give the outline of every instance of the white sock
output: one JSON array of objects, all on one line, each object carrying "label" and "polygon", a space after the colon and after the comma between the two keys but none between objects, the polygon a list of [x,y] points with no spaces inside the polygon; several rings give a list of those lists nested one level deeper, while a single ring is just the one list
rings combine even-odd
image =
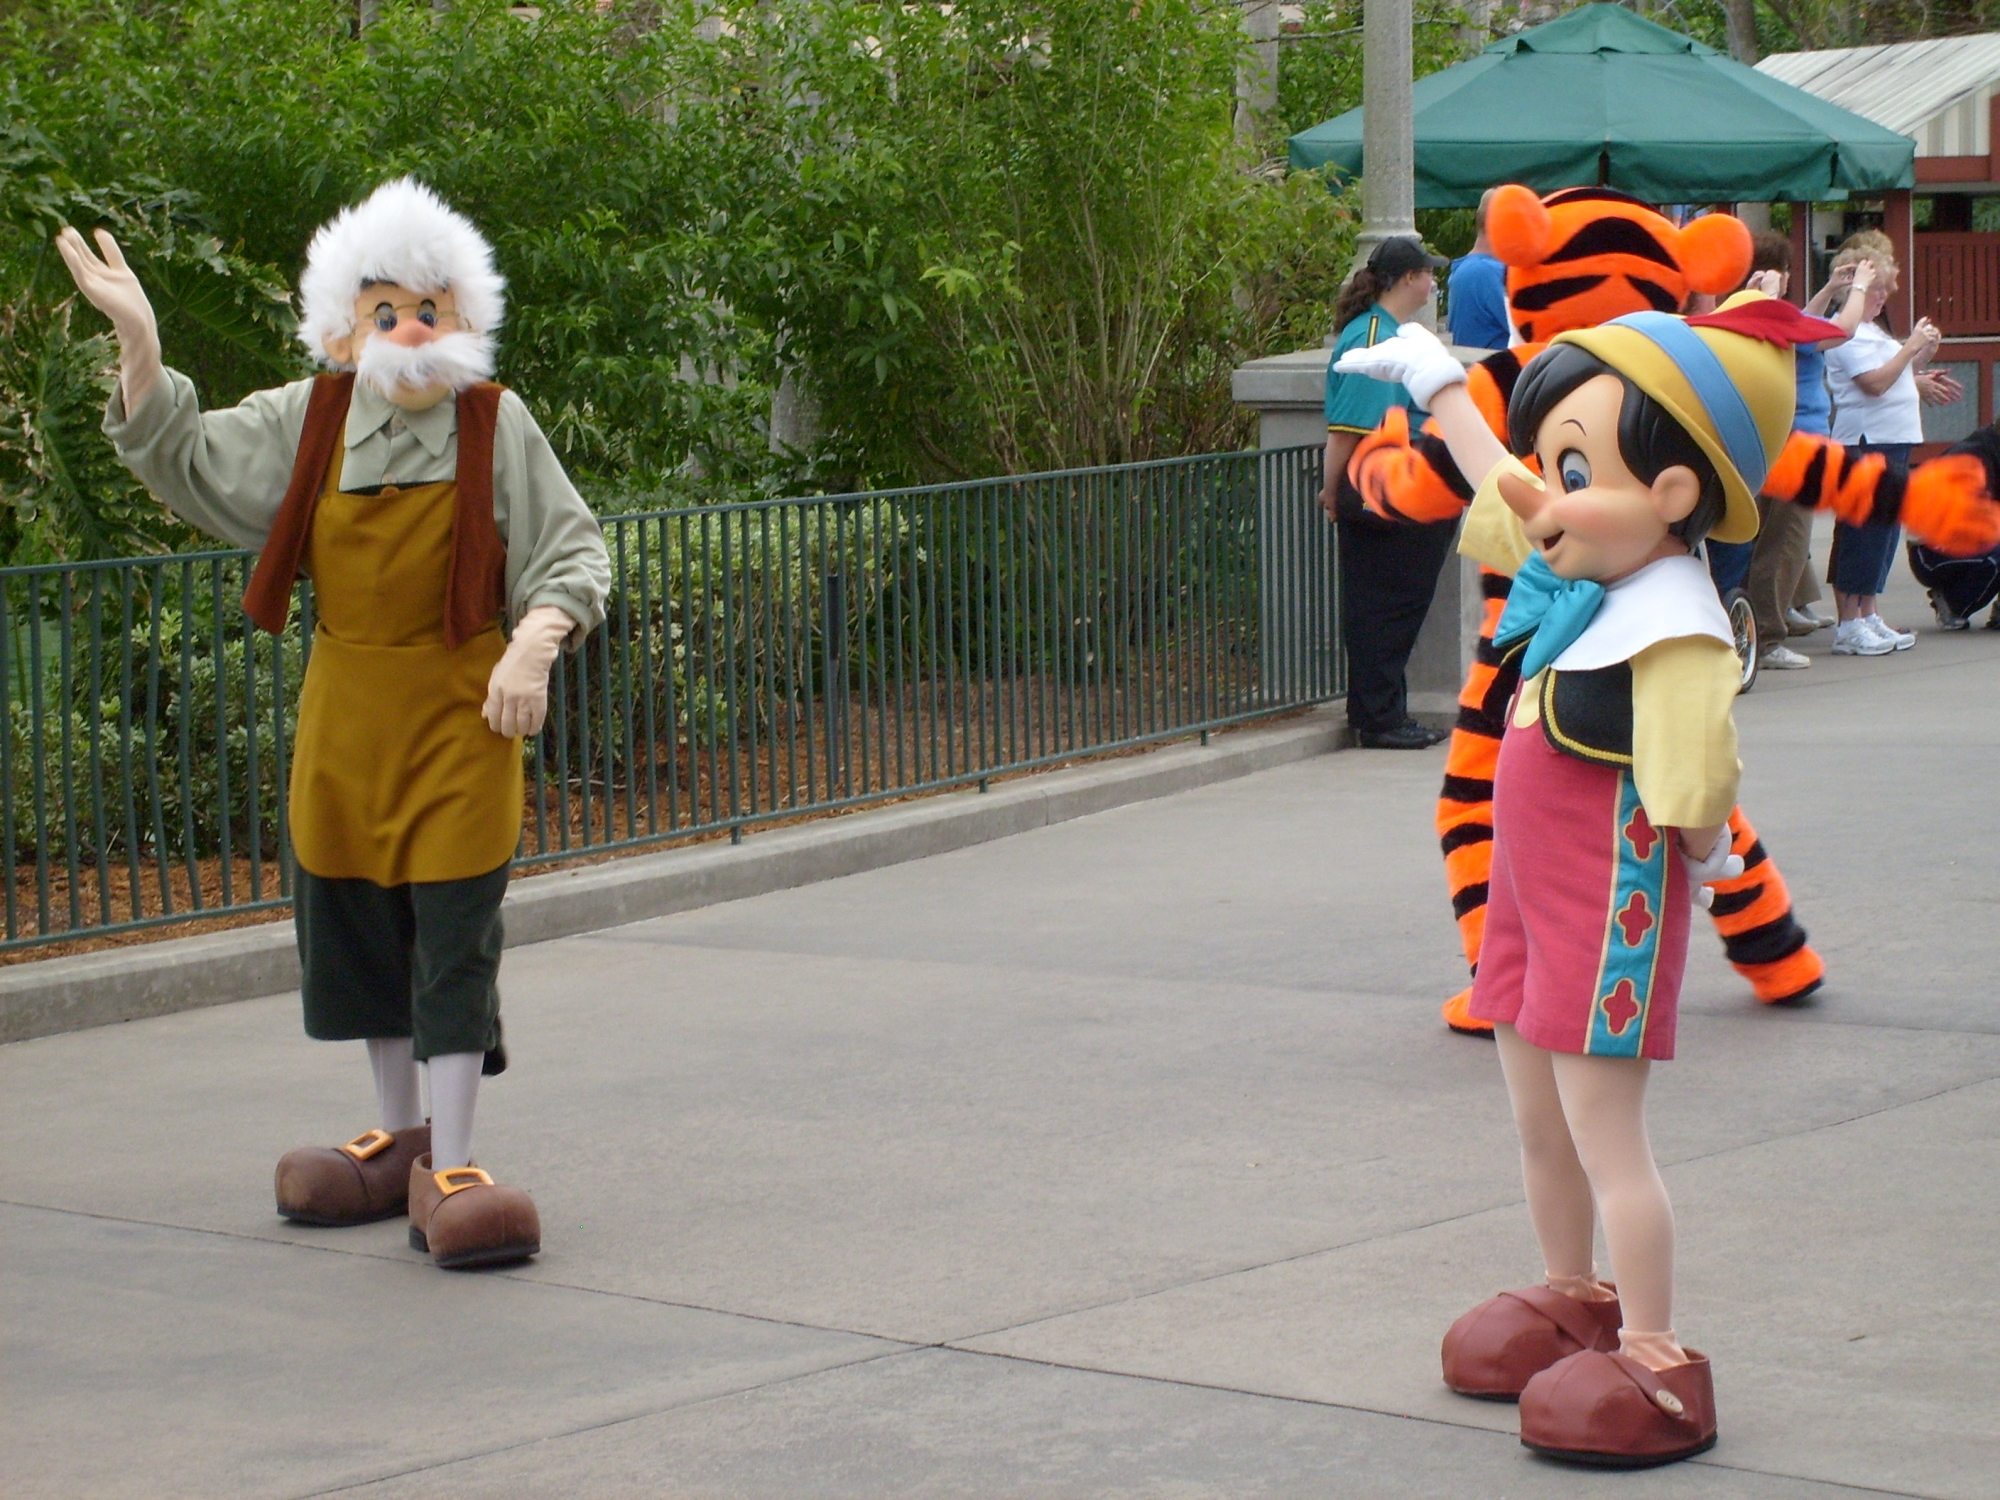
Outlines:
[{"label": "white sock", "polygon": [[470,1052],[434,1056],[428,1060],[432,1114],[432,1170],[439,1171],[468,1165],[475,1104],[485,1054]]},{"label": "white sock", "polygon": [[383,1129],[393,1134],[423,1124],[417,1065],[413,1060],[411,1037],[369,1039],[366,1044],[374,1078]]}]

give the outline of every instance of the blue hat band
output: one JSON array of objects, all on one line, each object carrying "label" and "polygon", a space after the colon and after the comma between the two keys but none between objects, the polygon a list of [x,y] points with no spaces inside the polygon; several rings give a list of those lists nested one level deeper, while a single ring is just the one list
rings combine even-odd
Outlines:
[{"label": "blue hat band", "polygon": [[1622,315],[1608,325],[1630,327],[1661,348],[1688,381],[1706,411],[1731,462],[1753,495],[1761,488],[1768,466],[1764,444],[1749,406],[1717,356],[1683,318],[1650,310]]}]

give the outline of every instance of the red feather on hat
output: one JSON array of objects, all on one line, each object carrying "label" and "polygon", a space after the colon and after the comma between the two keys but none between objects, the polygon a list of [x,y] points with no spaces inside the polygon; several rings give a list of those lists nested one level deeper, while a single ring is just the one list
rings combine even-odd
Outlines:
[{"label": "red feather on hat", "polygon": [[1846,330],[1828,320],[1807,315],[1786,301],[1775,298],[1762,298],[1710,313],[1691,316],[1685,319],[1690,326],[1714,328],[1761,340],[1783,348],[1791,348],[1798,344],[1847,338]]}]

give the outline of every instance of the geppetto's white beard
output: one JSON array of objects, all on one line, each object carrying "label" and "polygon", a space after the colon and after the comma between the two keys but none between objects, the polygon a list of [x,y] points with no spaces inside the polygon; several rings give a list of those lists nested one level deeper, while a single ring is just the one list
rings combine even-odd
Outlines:
[{"label": "geppetto's white beard", "polygon": [[373,337],[363,342],[356,364],[356,376],[392,401],[399,391],[412,394],[443,385],[455,393],[491,376],[495,367],[493,340],[485,333],[465,331],[443,334],[418,346],[406,346]]}]

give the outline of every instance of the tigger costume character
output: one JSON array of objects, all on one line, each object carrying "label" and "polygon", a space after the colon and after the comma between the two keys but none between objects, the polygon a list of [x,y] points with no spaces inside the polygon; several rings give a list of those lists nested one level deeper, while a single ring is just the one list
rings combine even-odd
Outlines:
[{"label": "tigger costume character", "polygon": [[[1524,342],[1494,355],[1469,371],[1468,390],[1497,437],[1506,442],[1506,403],[1522,370],[1556,335],[1645,309],[1678,312],[1692,293],[1724,294],[1743,284],[1753,252],[1748,232],[1735,218],[1710,214],[1681,229],[1640,201],[1604,188],[1571,188],[1542,197],[1513,184],[1498,190],[1488,210],[1487,233],[1495,255],[1508,266],[1509,312]],[[1506,574],[1482,568],[1483,620],[1475,659],[1461,693],[1437,818],[1453,905],[1468,963],[1476,974],[1483,937],[1492,846],[1492,787],[1506,709],[1518,682],[1518,668],[1495,649],[1492,639],[1512,582]],[[1995,524],[1977,462],[1966,455],[1922,467],[1905,488],[1877,454],[1856,461],[1831,440],[1795,433],[1763,486],[1763,494],[1831,510],[1848,520],[1896,518],[1947,550],[1966,551]],[[1784,879],[1739,806],[1728,819],[1744,874],[1714,884],[1713,918],[1729,961],[1765,1004],[1797,1000],[1822,984],[1825,966],[1795,918]],[[1385,518],[1424,523],[1458,516],[1473,495],[1439,436],[1427,431],[1411,437],[1405,411],[1394,407],[1352,455],[1347,473],[1369,508]],[[1470,988],[1445,1003],[1444,1019],[1455,1031],[1490,1035],[1490,1026],[1469,1016]]]}]

